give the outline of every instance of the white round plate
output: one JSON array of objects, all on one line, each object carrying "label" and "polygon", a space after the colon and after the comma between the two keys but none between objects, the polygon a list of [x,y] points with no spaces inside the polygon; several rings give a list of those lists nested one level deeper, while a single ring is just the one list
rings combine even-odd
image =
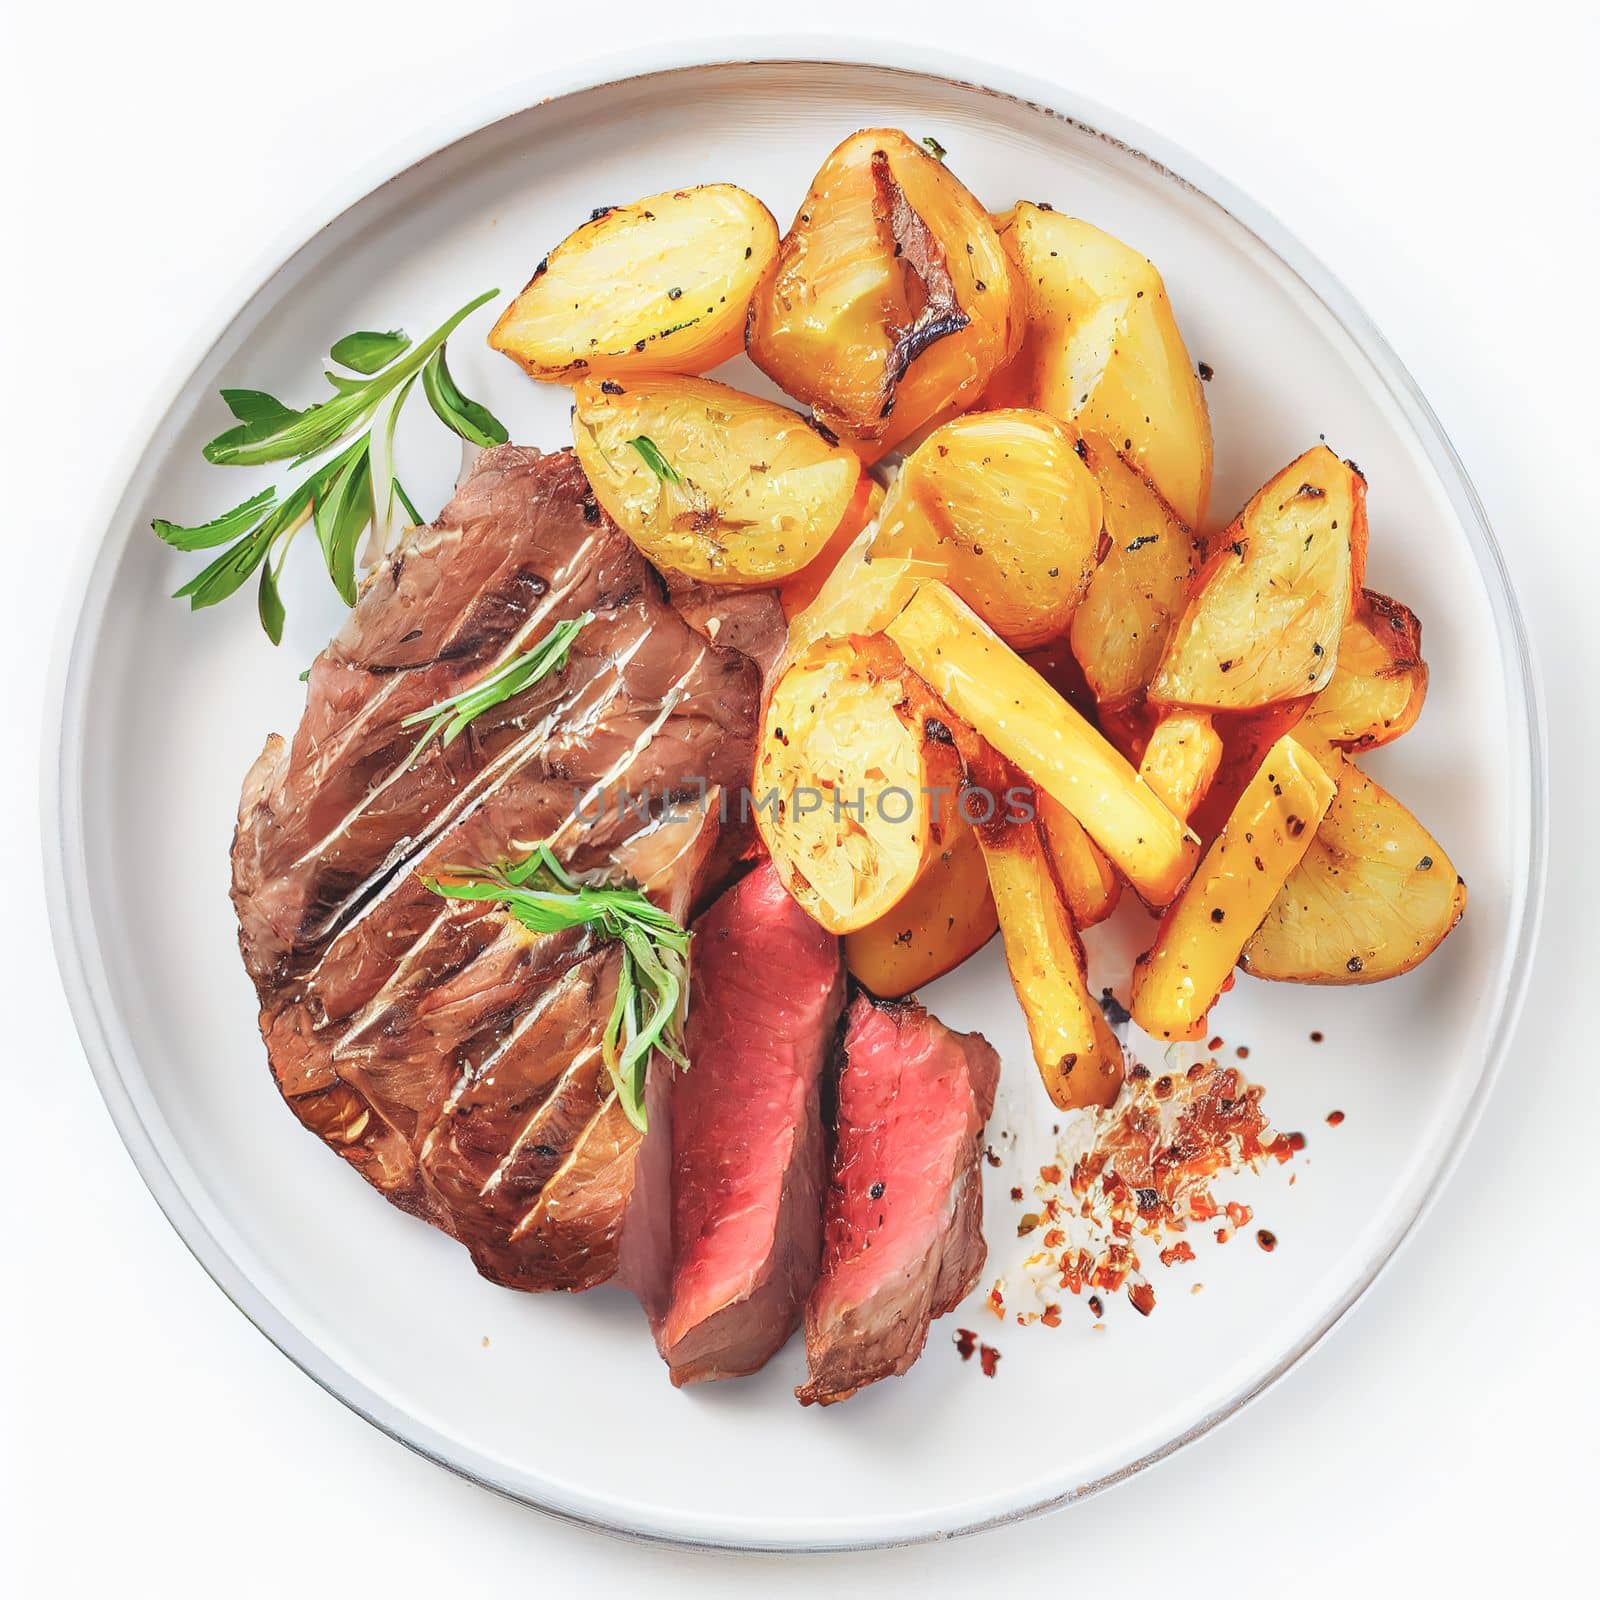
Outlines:
[{"label": "white round plate", "polygon": [[[128,1147],[171,1221],[227,1295],[305,1372],[394,1437],[456,1471],[557,1514],[646,1538],[741,1547],[848,1547],[946,1537],[1080,1498],[1194,1439],[1285,1372],[1361,1294],[1419,1216],[1472,1124],[1516,1008],[1536,920],[1544,812],[1538,712],[1515,606],[1479,505],[1436,423],[1388,348],[1340,288],[1267,218],[1180,152],[1042,82],[961,83],[964,63],[906,51],[895,66],[816,60],[815,44],[712,65],[651,61],[654,70],[472,113],[318,231],[252,293],[165,411],[93,560],[62,663],[45,814],[58,948],[85,1047]],[[226,421],[214,391],[229,383],[309,398],[328,342],[357,327],[426,329],[483,288],[518,289],[547,250],[595,207],[698,181],[735,180],[788,221],[823,155],[849,131],[879,123],[938,138],[961,177],[992,207],[1035,198],[1091,219],[1147,252],[1162,269],[1193,356],[1210,364],[1219,517],[1322,435],[1370,479],[1371,582],[1421,615],[1433,686],[1418,728],[1369,764],[1445,842],[1471,887],[1470,912],[1437,956],[1409,978],[1369,989],[1321,990],[1241,981],[1215,1014],[1230,1047],[1246,1040],[1276,1126],[1306,1130],[1309,1148],[1293,1165],[1233,1185],[1281,1242],[1269,1257],[1245,1234],[1170,1272],[1150,1262],[1159,1304],[1147,1320],[1116,1299],[1101,1331],[1070,1296],[1059,1329],[997,1323],[981,1306],[984,1287],[1018,1258],[1012,1185],[1030,1186],[1024,1158],[1050,1120],[995,951],[929,992],[952,1025],[986,1028],[1007,1062],[987,1197],[992,1271],[967,1306],[937,1325],[914,1372],[833,1409],[801,1409],[788,1394],[803,1366],[798,1340],[754,1380],[673,1391],[634,1304],[616,1289],[575,1297],[522,1297],[477,1279],[459,1246],[386,1205],[288,1115],[270,1081],[227,896],[229,843],[240,780],[270,730],[292,731],[304,696],[296,677],[334,627],[338,608],[307,544],[291,565],[289,635],[275,652],[259,631],[248,596],[196,616],[167,596],[195,567],[150,536],[152,515],[199,521],[240,497],[255,478],[203,466],[199,446]],[[450,343],[454,373],[526,442],[562,444],[569,405],[485,348],[486,311]],[[449,442],[416,403],[399,445],[409,489],[425,509],[445,498],[456,464]],[[994,1379],[957,1357],[953,1328],[974,1327],[1003,1355]]]}]

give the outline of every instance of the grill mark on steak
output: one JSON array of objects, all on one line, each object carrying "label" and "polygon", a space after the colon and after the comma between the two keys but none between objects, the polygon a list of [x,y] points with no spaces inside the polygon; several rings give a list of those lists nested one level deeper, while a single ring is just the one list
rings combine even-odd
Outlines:
[{"label": "grill mark on steak", "polygon": [[[485,1276],[523,1288],[582,1288],[611,1274],[629,1212],[638,1134],[622,1115],[598,1048],[620,959],[580,931],[534,936],[486,904],[440,901],[416,874],[488,867],[552,838],[568,869],[636,882],[681,919],[747,845],[748,828],[723,830],[715,810],[672,818],[623,800],[747,782],[758,710],[760,668],[666,605],[644,559],[607,517],[585,518],[586,482],[569,451],[551,457],[510,445],[486,452],[435,525],[409,533],[401,553],[370,580],[344,628],[311,669],[306,713],[292,742],[271,738],[245,780],[232,859],[241,948],[262,1004],[261,1026],[276,1081],[299,1118],[393,1201],[460,1238]],[[560,673],[487,713],[446,750],[434,741],[410,763],[419,730],[400,723],[495,669],[560,617],[593,611]]]}]

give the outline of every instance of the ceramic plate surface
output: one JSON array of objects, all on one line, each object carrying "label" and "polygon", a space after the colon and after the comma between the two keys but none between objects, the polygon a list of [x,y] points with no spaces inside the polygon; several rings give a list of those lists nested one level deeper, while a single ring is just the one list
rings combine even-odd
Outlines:
[{"label": "ceramic plate surface", "polygon": [[[961,64],[908,52],[896,67],[796,59],[768,59],[654,69],[488,111],[476,108],[391,181],[367,185],[250,296],[161,418],[95,557],[63,656],[45,816],[61,961],[89,1055],[129,1148],[167,1214],[223,1290],[307,1373],[387,1432],[443,1464],[547,1510],[644,1538],[792,1549],[891,1543],[958,1533],[1080,1497],[1191,1440],[1283,1373],[1361,1294],[1424,1208],[1473,1122],[1516,1005],[1535,920],[1544,815],[1537,710],[1514,604],[1472,491],[1426,407],[1380,338],[1326,273],[1219,179],[1108,114],[1040,83],[963,84]],[[203,466],[199,446],[221,426],[220,385],[263,387],[304,403],[318,384],[317,354],[354,327],[427,329],[482,288],[518,289],[547,250],[595,207],[686,184],[729,179],[757,192],[786,225],[823,155],[850,130],[877,123],[939,138],[960,176],[995,209],[1025,196],[1086,217],[1140,247],[1162,269],[1192,354],[1214,367],[1215,511],[1225,520],[1270,473],[1323,436],[1370,479],[1371,583],[1422,616],[1433,688],[1415,732],[1368,763],[1446,842],[1471,889],[1470,913],[1436,958],[1408,978],[1370,989],[1318,990],[1241,981],[1214,1015],[1229,1044],[1246,1041],[1276,1126],[1308,1131],[1304,1159],[1231,1187],[1280,1238],[1276,1253],[1201,1243],[1194,1267],[1152,1270],[1159,1306],[1147,1321],[1114,1300],[1103,1330],[1070,1298],[1059,1330],[999,1325],[973,1301],[936,1327],[912,1374],[832,1409],[800,1409],[788,1394],[804,1366],[798,1340],[752,1381],[674,1392],[626,1295],[527,1298],[480,1281],[455,1243],[388,1207],[287,1114],[270,1081],[227,899],[227,853],[241,778],[270,731],[292,731],[304,698],[297,677],[338,621],[310,544],[295,551],[284,647],[266,644],[247,598],[195,616],[167,596],[195,568],[148,534],[152,514],[203,521],[254,481]],[[952,1026],[985,1028],[1006,1061],[987,1196],[992,1279],[1020,1259],[1012,1200],[1050,1119],[994,948],[926,996]],[[564,443],[569,403],[484,347],[488,311],[451,342],[455,374],[527,443]],[[415,403],[399,444],[409,490],[426,510],[443,503],[457,467],[451,443]],[[956,1356],[953,1327],[976,1327],[1003,1352],[992,1381]],[[741,359],[725,375],[756,383]]]}]

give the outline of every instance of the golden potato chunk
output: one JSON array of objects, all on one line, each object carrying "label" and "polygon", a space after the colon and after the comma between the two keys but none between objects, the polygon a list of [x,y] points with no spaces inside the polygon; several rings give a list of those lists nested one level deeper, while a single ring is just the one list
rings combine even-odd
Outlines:
[{"label": "golden potato chunk", "polygon": [[978,839],[970,826],[957,822],[953,835],[929,862],[920,879],[890,912],[844,938],[847,968],[859,983],[881,999],[901,998],[950,971],[981,948],[997,932],[997,916]]},{"label": "golden potato chunk", "polygon": [[1421,654],[1421,625],[1415,615],[1399,602],[1365,588],[1358,598],[1354,612],[1341,633],[1335,670],[1326,687],[1317,695],[1306,713],[1302,736],[1352,751],[1374,748],[1394,741],[1413,726],[1424,703],[1429,673]]},{"label": "golden potato chunk", "polygon": [[1194,536],[1142,472],[1103,442],[1086,439],[1082,445],[1083,460],[1101,488],[1107,551],[1071,621],[1071,647],[1097,700],[1104,706],[1121,706],[1143,692],[1156,670],[1172,630],[1185,607],[1198,549]]},{"label": "golden potato chunk", "polygon": [[770,272],[751,303],[746,342],[750,358],[784,390],[811,407],[819,420],[874,458],[933,419],[972,404],[1008,352],[1013,331],[1012,272],[988,214],[950,171],[896,129],[876,129],[855,133],[832,152],[818,172]]},{"label": "golden potato chunk", "polygon": [[1351,610],[1366,546],[1365,482],[1357,471],[1320,445],[1289,465],[1262,488],[1218,540],[1215,552],[1196,577],[1186,609],[1173,631],[1148,692],[1153,702],[1217,710],[1259,708],[1323,690],[1333,675],[1342,631]]},{"label": "golden potato chunk", "polygon": [[883,638],[822,639],[799,654],[783,669],[766,706],[754,776],[754,806],[758,829],[789,891],[814,919],[830,932],[845,934],[871,924],[894,908],[911,890],[955,826],[959,762],[931,695]]},{"label": "golden potato chunk", "polygon": [[621,374],[643,371],[702,373],[739,353],[750,296],[778,253],[777,223],[760,200],[731,184],[712,184],[648,197],[633,204],[601,210],[556,247],[494,326],[488,342],[541,381],[566,381],[582,373]]},{"label": "golden potato chunk", "polygon": [[1012,786],[1006,764],[989,751],[968,765],[968,778],[998,800],[991,819],[976,824],[1013,986],[1024,1011],[1037,1068],[1051,1101],[1060,1108],[1109,1105],[1122,1085],[1124,1070],[1122,1051],[1088,989],[1083,950],[1037,820],[1014,811],[1002,800]]},{"label": "golden potato chunk", "polygon": [[1271,748],[1222,830],[1201,861],[1188,886],[1163,916],[1152,947],[1135,964],[1130,1008],[1135,1023],[1160,1040],[1194,1040],[1205,1036],[1207,1015],[1228,980],[1240,952],[1307,851],[1335,793],[1335,783],[1312,753],[1287,735]]},{"label": "golden potato chunk", "polygon": [[1016,650],[1040,647],[1066,630],[1094,572],[1102,524],[1101,493],[1062,425],[1040,411],[1012,410],[966,414],[934,430],[906,461],[886,498],[873,554],[923,558],[941,565],[949,586]]},{"label": "golden potato chunk", "polygon": [[1203,392],[1180,333],[1160,274],[1144,256],[1091,224],[1024,201],[996,221],[1003,246],[1027,285],[1026,328],[1017,357],[1004,369],[988,396],[988,404],[1034,406],[1049,412],[1121,452],[1147,474],[1187,527],[1202,526],[1212,477],[1212,435]]},{"label": "golden potato chunk", "polygon": [[1466,888],[1446,852],[1404,805],[1343,757],[1330,753],[1328,763],[1337,774],[1338,792],[1303,859],[1282,888],[1240,955],[1241,968],[1259,978],[1323,985],[1372,983],[1409,971],[1431,954],[1460,920],[1466,906]]},{"label": "golden potato chunk", "polygon": [[1186,822],[1204,798],[1216,776],[1223,756],[1223,742],[1208,713],[1176,711],[1167,714],[1155,727],[1146,744],[1139,767],[1139,775],[1176,816]]},{"label": "golden potato chunk", "polygon": [[788,651],[792,657],[817,640],[881,633],[902,610],[922,583],[940,578],[941,570],[937,564],[911,559],[872,555],[875,529],[870,526],[849,545],[808,605],[790,617]]},{"label": "golden potato chunk", "polygon": [[1149,905],[1165,905],[1181,888],[1199,852],[1184,826],[1138,778],[1130,764],[1034,670],[944,584],[926,581],[886,631],[933,692],[1029,778],[1071,813]]},{"label": "golden potato chunk", "polygon": [[1108,918],[1120,898],[1121,881],[1108,859],[1072,814],[1045,790],[1035,790],[1034,799],[1048,854],[1054,868],[1075,927],[1080,931]]},{"label": "golden potato chunk", "polygon": [[825,547],[850,507],[861,475],[860,460],[851,452],[829,444],[796,412],[707,379],[663,374],[621,379],[585,378],[574,386],[573,436],[577,456],[602,507],[656,565],[711,583],[765,583],[784,578],[806,566]]},{"label": "golden potato chunk", "polygon": [[851,502],[839,524],[818,555],[780,586],[780,597],[786,617],[792,619],[807,609],[816,599],[829,578],[851,550],[866,528],[877,521],[884,501],[884,489],[868,474],[863,471]]}]

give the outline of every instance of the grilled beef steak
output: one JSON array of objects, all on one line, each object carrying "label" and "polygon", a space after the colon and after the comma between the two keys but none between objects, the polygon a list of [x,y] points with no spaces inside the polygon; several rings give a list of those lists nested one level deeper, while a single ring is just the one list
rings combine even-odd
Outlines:
[{"label": "grilled beef steak", "polygon": [[[638,884],[681,919],[720,884],[749,841],[746,830],[720,822],[716,808],[669,802],[706,784],[735,790],[749,781],[761,670],[746,653],[716,644],[705,606],[686,622],[643,557],[596,505],[574,457],[505,445],[485,453],[434,526],[416,530],[368,584],[347,623],[310,670],[306,713],[291,742],[272,737],[245,781],[233,851],[233,896],[274,1076],[293,1111],[392,1201],[460,1238],[485,1276],[526,1289],[585,1288],[614,1272],[629,1215],[640,1136],[622,1113],[599,1052],[620,966],[616,952],[581,931],[533,936],[492,905],[440,900],[420,875],[519,859],[545,841],[571,870]],[[402,725],[585,610],[593,613],[560,672],[481,716],[448,748]],[[744,599],[741,624],[759,633],[762,620]]]},{"label": "grilled beef steak", "polygon": [[838,1093],[837,1140],[827,1195],[822,1273],[805,1310],[809,1382],[795,1392],[802,1402],[829,1404],[847,1398],[869,1382],[905,1372],[922,1351],[930,1321],[957,1305],[975,1284],[984,1261],[980,1159],[983,1127],[992,1109],[999,1067],[997,1053],[979,1034],[955,1034],[914,1002],[878,1003],[862,995],[849,1010]]},{"label": "grilled beef steak", "polygon": [[754,1372],[789,1338],[816,1277],[820,1252],[825,1150],[820,1091],[843,1003],[844,975],[840,941],[820,928],[788,895],[771,864],[765,862],[724,895],[696,924],[687,1041],[691,1067],[671,1080],[673,1268],[668,1306],[657,1324],[658,1343],[675,1385]]}]

